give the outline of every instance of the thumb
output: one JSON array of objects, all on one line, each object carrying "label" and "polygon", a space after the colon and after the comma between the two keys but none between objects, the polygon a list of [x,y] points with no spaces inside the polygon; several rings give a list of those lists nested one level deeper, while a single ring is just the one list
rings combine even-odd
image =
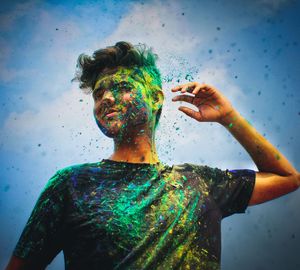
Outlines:
[{"label": "thumb", "polygon": [[200,121],[199,117],[198,112],[194,110],[187,107],[182,106],[181,105],[178,109],[183,112],[187,115],[199,121]]}]

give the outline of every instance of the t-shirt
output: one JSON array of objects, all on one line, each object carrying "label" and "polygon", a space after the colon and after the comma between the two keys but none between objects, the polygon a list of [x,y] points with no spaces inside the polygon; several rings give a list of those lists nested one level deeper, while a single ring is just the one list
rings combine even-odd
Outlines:
[{"label": "t-shirt", "polygon": [[75,165],[59,170],[53,175],[40,195],[13,253],[17,257],[25,258],[33,263],[31,269],[47,266],[62,249],[64,254],[65,268],[69,270],[84,269],[94,270],[105,269],[192,269],[211,270],[220,269],[221,237],[221,219],[236,213],[244,213],[250,199],[255,184],[255,170],[226,170],[188,163],[170,166],[163,163],[151,164],[122,162],[104,159],[99,162]]}]

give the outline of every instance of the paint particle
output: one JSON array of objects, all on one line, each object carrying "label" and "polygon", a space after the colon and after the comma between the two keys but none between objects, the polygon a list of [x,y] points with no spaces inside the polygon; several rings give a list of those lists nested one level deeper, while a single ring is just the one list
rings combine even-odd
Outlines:
[{"label": "paint particle", "polygon": [[194,79],[192,75],[191,74],[187,74],[185,77],[185,79],[189,81],[193,81]]},{"label": "paint particle", "polygon": [[230,129],[233,125],[233,123],[230,123],[229,126]]},{"label": "paint particle", "polygon": [[132,190],[132,189],[136,188],[136,185],[132,183],[131,182],[128,186],[128,189]]}]

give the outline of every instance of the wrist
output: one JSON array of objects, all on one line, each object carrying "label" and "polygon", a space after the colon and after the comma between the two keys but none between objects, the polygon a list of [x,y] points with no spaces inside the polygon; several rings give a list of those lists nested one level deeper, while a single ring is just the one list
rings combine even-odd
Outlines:
[{"label": "wrist", "polygon": [[224,115],[218,122],[222,125],[227,128],[231,128],[234,124],[236,121],[240,116],[239,112],[234,109],[232,109],[232,110]]}]

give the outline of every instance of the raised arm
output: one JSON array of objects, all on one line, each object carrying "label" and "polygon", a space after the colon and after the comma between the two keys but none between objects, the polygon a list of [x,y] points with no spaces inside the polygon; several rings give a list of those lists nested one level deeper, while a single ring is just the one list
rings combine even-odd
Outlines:
[{"label": "raised arm", "polygon": [[234,110],[222,119],[220,123],[233,135],[246,150],[252,158],[256,165],[259,171],[256,174],[256,183],[249,205],[257,204],[274,199],[280,196],[284,195],[297,189],[299,186],[300,181],[299,174],[296,170],[279,150],[277,149],[269,142],[245,119],[235,110]]},{"label": "raised arm", "polygon": [[[279,197],[295,190],[300,186],[300,177],[299,173],[279,151],[260,134],[257,131],[254,127],[235,110],[227,99],[215,88],[206,84],[200,84],[196,82],[190,83],[178,86],[172,89],[173,93],[179,91],[183,94],[173,97],[172,101],[185,101],[197,106],[198,112],[187,107],[181,106],[178,109],[199,122],[217,122],[224,126],[239,142],[249,154],[260,172],[256,172],[256,178],[254,190],[249,205],[259,204]],[[184,94],[187,92],[193,94],[192,96]]]}]

